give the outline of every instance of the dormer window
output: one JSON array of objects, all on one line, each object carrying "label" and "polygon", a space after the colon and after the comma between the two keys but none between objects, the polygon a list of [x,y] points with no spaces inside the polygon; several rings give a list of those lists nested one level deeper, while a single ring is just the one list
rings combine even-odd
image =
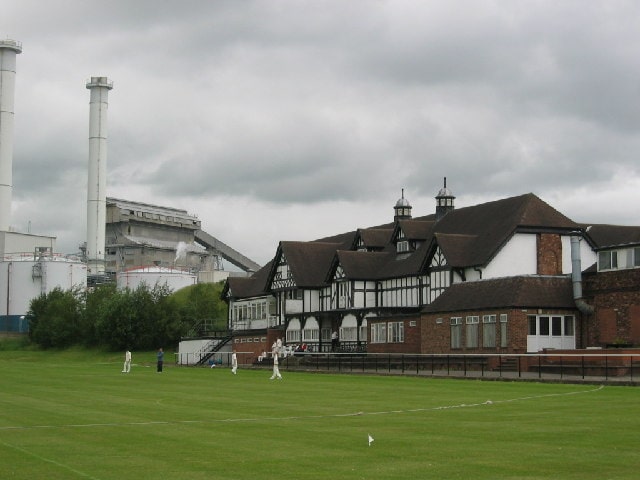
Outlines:
[{"label": "dormer window", "polygon": [[398,241],[397,244],[397,253],[402,253],[409,252],[409,242],[406,240],[402,240],[404,241]]}]

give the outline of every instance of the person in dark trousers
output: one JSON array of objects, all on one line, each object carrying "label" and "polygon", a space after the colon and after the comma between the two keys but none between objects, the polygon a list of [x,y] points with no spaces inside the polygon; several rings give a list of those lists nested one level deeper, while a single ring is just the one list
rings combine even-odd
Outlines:
[{"label": "person in dark trousers", "polygon": [[159,348],[158,352],[157,353],[157,373],[161,373],[163,369],[163,365],[164,353],[162,348]]}]

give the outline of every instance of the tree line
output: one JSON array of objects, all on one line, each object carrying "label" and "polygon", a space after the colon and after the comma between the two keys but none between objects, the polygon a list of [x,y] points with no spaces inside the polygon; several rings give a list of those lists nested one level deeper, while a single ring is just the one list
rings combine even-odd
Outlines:
[{"label": "tree line", "polygon": [[119,289],[113,284],[102,285],[89,290],[81,288],[66,290],[57,288],[32,300],[27,315],[29,323],[29,337],[32,342],[44,348],[64,348],[76,345],[102,347],[115,351],[127,349],[148,350],[177,345],[181,338],[193,331],[195,326],[205,319],[218,330],[227,330],[227,304],[221,299],[222,283],[212,284],[199,284],[184,288],[174,293],[165,285],[149,287],[144,283],[135,289]]}]

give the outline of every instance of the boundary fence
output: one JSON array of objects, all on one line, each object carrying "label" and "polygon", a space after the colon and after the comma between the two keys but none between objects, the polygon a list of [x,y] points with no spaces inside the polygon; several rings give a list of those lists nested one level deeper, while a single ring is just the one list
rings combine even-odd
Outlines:
[{"label": "boundary fence", "polygon": [[[362,353],[300,353],[280,359],[280,368],[285,370],[341,372],[402,374],[483,378],[536,379],[578,379],[587,381],[617,381],[640,382],[640,353],[571,353],[495,354],[384,354]],[[268,358],[266,362],[253,362],[258,365],[270,363]]]}]

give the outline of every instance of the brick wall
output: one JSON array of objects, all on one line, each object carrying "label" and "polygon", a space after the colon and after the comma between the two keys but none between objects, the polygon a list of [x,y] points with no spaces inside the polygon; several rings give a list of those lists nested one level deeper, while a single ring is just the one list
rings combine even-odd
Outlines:
[{"label": "brick wall", "polygon": [[[418,314],[415,316],[399,318],[376,319],[368,318],[368,336],[367,353],[420,353],[421,349],[420,345],[421,341],[421,327],[422,323]],[[386,322],[401,322],[404,324],[404,342],[400,343],[371,343],[371,325],[377,323]]]},{"label": "brick wall", "polygon": [[540,275],[558,275],[562,274],[562,244],[560,235],[556,234],[537,234],[537,273]]},{"label": "brick wall", "polygon": [[590,346],[605,346],[612,343],[628,343],[640,345],[640,268],[584,274],[583,291],[588,300],[595,308],[595,314],[589,319],[588,340]]},{"label": "brick wall", "polygon": [[[240,363],[253,363],[263,351],[270,352],[271,350],[271,344],[268,344],[267,337],[264,332],[248,335],[234,335],[232,342],[232,348],[239,352],[238,358]],[[243,355],[239,355],[241,351]]]},{"label": "brick wall", "polygon": [[[444,314],[426,314],[422,316],[422,330],[421,353],[462,353],[466,354],[475,353],[489,354],[510,353],[526,353],[527,349],[528,321],[528,315],[538,314],[536,309],[525,310],[521,309],[511,309],[507,310],[496,310],[453,312],[448,312]],[[483,315],[496,315],[496,347],[487,348],[483,346],[483,326],[482,319]],[[466,335],[467,331],[465,321],[467,316],[479,316],[478,331],[478,347],[466,348]],[[460,348],[451,349],[451,317],[462,317]],[[500,314],[507,314],[507,347],[501,347],[501,331]],[[576,311],[570,310],[544,309],[539,314],[550,315],[576,315]],[[576,344],[580,343],[580,335],[579,328],[576,328]]]}]

